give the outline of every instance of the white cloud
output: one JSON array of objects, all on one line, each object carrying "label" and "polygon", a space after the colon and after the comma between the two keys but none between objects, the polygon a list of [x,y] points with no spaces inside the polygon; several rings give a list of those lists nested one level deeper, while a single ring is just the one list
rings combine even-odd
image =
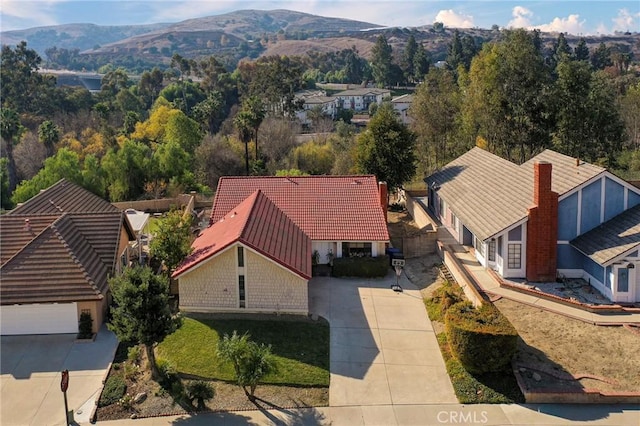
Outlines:
[{"label": "white cloud", "polygon": [[28,23],[28,26],[40,26],[55,25],[58,23],[54,17],[53,11],[55,7],[56,3],[60,3],[65,0],[60,0],[38,1],[2,0],[1,4],[2,8],[2,30],[4,31],[24,27],[24,23]]},{"label": "white cloud", "polygon": [[469,28],[474,26],[474,20],[472,16],[458,13],[451,9],[446,10],[440,10],[434,19],[434,22],[439,22],[443,23],[446,27],[463,28]]},{"label": "white cloud", "polygon": [[533,12],[526,8],[521,6],[517,6],[513,8],[512,13],[513,18],[507,25],[507,27],[512,28],[530,28],[531,26],[530,18],[533,17]]},{"label": "white cloud", "polygon": [[629,12],[626,8],[618,10],[618,17],[612,18],[613,24],[613,31],[637,31],[640,24],[640,12],[633,14]]},{"label": "white cloud", "polygon": [[553,19],[551,23],[536,26],[535,28],[540,30],[544,32],[562,32],[572,34],[580,34],[588,32],[585,25],[586,21],[584,20],[580,21],[580,16],[577,14],[572,14],[565,18],[561,18],[557,17]]}]

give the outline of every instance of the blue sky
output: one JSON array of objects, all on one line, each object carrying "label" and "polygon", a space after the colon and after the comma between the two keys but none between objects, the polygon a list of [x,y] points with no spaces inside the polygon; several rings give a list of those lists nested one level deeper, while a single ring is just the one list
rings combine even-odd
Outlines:
[{"label": "blue sky", "polygon": [[320,15],[352,19],[388,26],[419,26],[439,21],[450,27],[474,27],[489,28],[494,24],[504,27],[538,28],[544,31],[560,31],[576,34],[609,34],[615,31],[640,32],[640,0],[624,1],[603,0],[597,1],[559,0],[525,1],[453,1],[407,0],[396,1],[380,0],[297,0],[279,1],[227,0],[205,1],[169,0],[0,0],[0,27],[2,31],[68,23],[91,23],[103,25],[145,24],[163,22],[177,22],[186,19],[219,14],[241,9],[288,9]]}]

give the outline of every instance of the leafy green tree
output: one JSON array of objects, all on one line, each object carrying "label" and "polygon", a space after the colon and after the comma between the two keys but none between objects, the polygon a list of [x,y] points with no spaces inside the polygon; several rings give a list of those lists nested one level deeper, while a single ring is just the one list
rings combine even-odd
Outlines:
[{"label": "leafy green tree", "polygon": [[379,35],[374,46],[373,47],[371,53],[372,58],[371,63],[373,78],[377,85],[381,87],[388,87],[390,84],[392,76],[392,48],[387,41],[386,37],[383,35]]},{"label": "leafy green tree", "polygon": [[7,166],[8,162],[8,158],[0,158],[0,208],[7,210],[11,209],[14,206],[11,200],[9,188],[8,173],[8,168]]},{"label": "leafy green tree", "polygon": [[172,185],[174,192],[182,193],[188,188],[193,186],[195,179],[192,170],[192,156],[182,148],[177,141],[171,140],[158,145],[152,156],[152,162],[154,167],[154,172],[151,177],[156,180],[156,184],[161,183],[169,183]]},{"label": "leafy green tree", "polygon": [[147,173],[148,165],[148,158],[150,155],[150,149],[143,143],[125,140],[121,147],[117,150],[113,148],[108,151],[106,155],[102,158],[101,165],[105,175],[106,188],[111,201],[115,201],[134,200],[144,193],[144,186],[148,179]]},{"label": "leafy green tree", "polygon": [[109,284],[113,298],[113,303],[111,307],[111,320],[107,327],[115,333],[120,341],[140,344],[144,346],[154,380],[160,377],[153,347],[174,331],[177,325],[171,314],[169,306],[169,282],[166,276],[156,275],[149,267],[136,266],[125,268],[123,273],[109,279]]},{"label": "leafy green tree", "polygon": [[549,145],[549,130],[551,125],[548,119],[548,113],[550,74],[536,45],[534,35],[522,29],[505,31],[503,40],[497,43],[486,44],[478,56],[473,60],[466,91],[463,122],[467,133],[472,141],[478,137],[485,141],[489,150],[512,161],[524,162],[541,149]]},{"label": "leafy green tree", "polygon": [[165,128],[163,140],[166,142],[175,142],[185,150],[188,154],[193,154],[200,143],[203,135],[200,127],[198,123],[185,115],[182,111],[174,110],[169,113]]},{"label": "leafy green tree", "polygon": [[22,41],[13,48],[8,45],[3,45],[0,62],[0,97],[2,108],[9,108],[20,114],[29,113],[37,116],[48,115],[54,108],[56,103],[59,99],[54,95],[56,82],[55,77],[37,72],[42,60],[35,50],[28,48],[26,42]]},{"label": "leafy green tree", "polygon": [[291,155],[291,163],[294,169],[298,169],[308,174],[317,175],[330,174],[335,159],[331,144],[322,144],[311,141],[297,147],[292,150]]},{"label": "leafy green tree", "polygon": [[104,172],[100,164],[100,160],[93,154],[90,154],[85,157],[81,174],[82,176],[82,186],[88,190],[99,196],[104,197],[105,193],[105,179]]},{"label": "leafy green tree", "polygon": [[588,61],[590,56],[589,48],[588,47],[584,38],[581,37],[578,43],[574,49],[574,56],[576,60],[583,61]]},{"label": "leafy green tree", "polygon": [[38,137],[40,142],[46,147],[47,157],[50,157],[54,155],[55,145],[59,142],[60,138],[60,132],[59,127],[49,120],[46,120],[39,126],[38,131]]},{"label": "leafy green tree", "polygon": [[413,68],[413,81],[418,82],[422,80],[429,70],[430,64],[430,60],[429,56],[425,50],[423,45],[420,43],[417,48],[416,53],[414,57]]},{"label": "leafy green tree", "polygon": [[640,81],[627,89],[627,93],[620,99],[620,113],[625,123],[627,139],[626,149],[631,150],[640,150]]},{"label": "leafy green tree", "polygon": [[609,78],[602,72],[592,73],[589,64],[583,61],[573,61],[565,60],[558,65],[558,78],[555,88],[555,98],[557,102],[557,124],[553,137],[554,147],[560,152],[592,162],[605,162],[612,163],[615,155],[621,150],[624,126],[617,109],[615,94]]},{"label": "leafy green tree", "polygon": [[13,149],[18,142],[25,129],[22,125],[18,114],[13,108],[2,107],[0,110],[0,135],[5,143],[6,156],[7,160],[8,186],[9,193],[12,193],[17,184],[17,176],[15,160],[13,153]]},{"label": "leafy green tree", "polygon": [[44,167],[31,179],[20,183],[16,188],[13,194],[12,201],[16,204],[24,202],[36,195],[42,190],[47,188],[64,178],[79,185],[83,184],[81,169],[81,165],[78,154],[66,148],[61,148],[55,155],[46,159],[44,163]]},{"label": "leafy green tree", "polygon": [[158,222],[157,230],[150,243],[150,253],[151,257],[160,260],[165,267],[168,275],[170,275],[180,262],[191,253],[191,217],[182,213],[178,210],[173,210]]},{"label": "leafy green tree", "polygon": [[369,123],[365,131],[357,139],[358,148],[356,162],[357,167],[360,172],[374,174],[379,180],[387,182],[390,188],[398,188],[404,183],[412,179],[415,174],[416,166],[416,159],[414,151],[415,145],[415,137],[404,124],[399,121],[392,106],[388,103],[383,103]]},{"label": "leafy green tree", "polygon": [[602,70],[609,66],[611,66],[613,63],[611,59],[611,50],[608,46],[601,42],[599,46],[592,52],[591,59],[591,63],[594,69],[598,70]]},{"label": "leafy green tree", "polygon": [[417,135],[418,153],[419,162],[425,174],[429,174],[434,170],[450,161],[469,146],[458,147],[458,129],[462,104],[462,96],[456,82],[452,71],[434,68],[426,75],[425,80],[417,89],[409,113],[413,120],[412,127]]},{"label": "leafy green tree", "polygon": [[456,70],[460,64],[464,64],[464,55],[462,43],[459,31],[456,29],[454,32],[452,41],[448,44],[446,62],[450,66],[452,70]]},{"label": "leafy green tree", "polygon": [[257,386],[264,377],[276,370],[276,366],[274,357],[271,351],[271,347],[263,344],[259,345],[251,340],[248,334],[239,336],[235,330],[230,337],[226,333],[218,343],[218,356],[223,359],[231,363],[233,366],[237,384],[241,386],[247,397],[253,401],[255,398],[254,394]]},{"label": "leafy green tree", "polygon": [[416,54],[418,50],[418,45],[413,34],[411,34],[408,39],[404,49],[402,61],[402,66],[406,81],[413,81],[415,73],[414,72],[414,62]]}]

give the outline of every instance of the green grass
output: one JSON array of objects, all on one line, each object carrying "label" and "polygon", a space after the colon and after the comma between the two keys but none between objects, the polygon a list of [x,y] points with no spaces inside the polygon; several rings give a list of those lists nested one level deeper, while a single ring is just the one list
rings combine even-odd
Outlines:
[{"label": "green grass", "polygon": [[508,403],[520,403],[524,402],[524,397],[521,392],[514,375],[509,367],[503,371],[478,375],[473,375],[466,370],[462,365],[451,353],[447,342],[446,333],[442,332],[437,335],[438,341],[445,363],[447,371],[451,379],[454,390],[459,402],[465,404],[476,404],[487,403],[491,404]]},{"label": "green grass", "polygon": [[235,329],[239,334],[249,333],[252,340],[258,343],[270,344],[276,360],[277,372],[266,376],[262,383],[271,384],[283,384],[295,386],[329,386],[330,375],[329,370],[329,325],[303,322],[260,320],[232,320],[184,318],[182,326],[158,346],[158,357],[168,360],[179,373],[204,378],[228,381],[234,381],[232,366],[216,356],[218,340],[226,334],[231,335]]}]

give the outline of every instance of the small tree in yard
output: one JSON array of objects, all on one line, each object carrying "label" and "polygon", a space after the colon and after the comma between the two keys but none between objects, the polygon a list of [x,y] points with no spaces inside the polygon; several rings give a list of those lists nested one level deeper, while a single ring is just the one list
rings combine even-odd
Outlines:
[{"label": "small tree in yard", "polygon": [[190,216],[185,218],[180,210],[171,210],[166,217],[158,221],[158,225],[157,230],[150,243],[150,255],[163,263],[166,268],[169,275],[184,258],[191,253],[191,220]]},{"label": "small tree in yard", "polygon": [[125,269],[124,273],[110,279],[109,283],[113,297],[113,304],[111,308],[112,319],[107,328],[115,333],[120,341],[137,343],[144,346],[154,380],[159,377],[153,346],[161,341],[175,330],[176,322],[172,317],[168,304],[169,292],[168,277],[161,275],[157,275],[148,267],[135,266]]},{"label": "small tree in yard", "polygon": [[271,351],[271,347],[263,344],[259,345],[255,342],[251,341],[249,334],[239,336],[235,330],[231,336],[225,334],[218,344],[218,356],[227,361],[232,363],[234,368],[237,384],[242,387],[249,400],[253,401],[255,398],[254,393],[259,382],[268,374],[275,371],[275,367],[274,358]]}]

